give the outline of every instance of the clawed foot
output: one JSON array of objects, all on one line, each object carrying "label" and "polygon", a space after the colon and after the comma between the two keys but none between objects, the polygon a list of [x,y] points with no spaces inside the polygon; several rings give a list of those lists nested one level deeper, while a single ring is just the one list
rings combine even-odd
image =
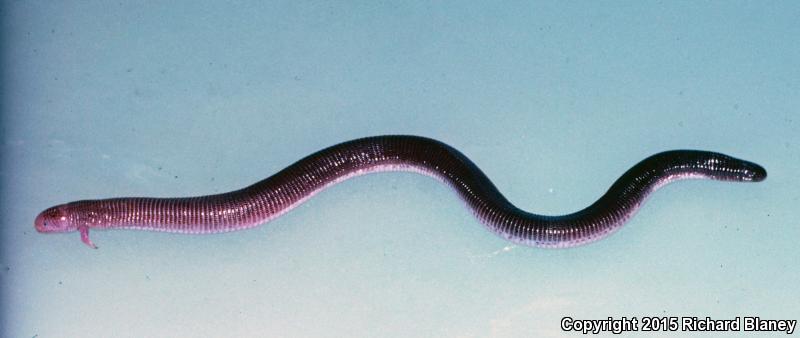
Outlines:
[{"label": "clawed foot", "polygon": [[89,228],[87,227],[80,227],[79,230],[81,235],[81,239],[83,243],[84,243],[91,248],[96,249],[98,249],[98,247],[92,243],[92,242],[89,237]]}]

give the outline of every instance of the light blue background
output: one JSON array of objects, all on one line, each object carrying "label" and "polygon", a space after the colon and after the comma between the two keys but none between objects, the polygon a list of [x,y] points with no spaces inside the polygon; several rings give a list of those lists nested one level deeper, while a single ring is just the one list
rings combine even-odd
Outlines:
[{"label": "light blue background", "polygon": [[[452,337],[559,336],[561,316],[599,320],[609,316],[708,316],[721,319],[747,315],[773,319],[800,319],[798,221],[800,154],[800,6],[795,2],[570,2],[471,4],[463,2],[377,3],[172,1],[143,3],[2,1],[2,210],[2,324],[3,337],[441,336]],[[221,235],[195,236],[129,231],[92,232],[98,251],[82,245],[77,234],[43,235],[31,228],[35,215],[48,206],[74,200],[123,196],[184,196],[222,192],[248,185],[323,147],[358,137],[390,133],[423,135],[446,141],[472,158],[514,204],[537,213],[564,214],[591,204],[626,168],[652,153],[675,148],[711,149],[765,165],[770,178],[756,185],[691,180],[659,190],[628,225],[607,240],[571,250],[547,250],[513,246],[483,229],[448,188],[425,176],[395,173],[370,175],[335,186],[283,217],[257,229]]]}]

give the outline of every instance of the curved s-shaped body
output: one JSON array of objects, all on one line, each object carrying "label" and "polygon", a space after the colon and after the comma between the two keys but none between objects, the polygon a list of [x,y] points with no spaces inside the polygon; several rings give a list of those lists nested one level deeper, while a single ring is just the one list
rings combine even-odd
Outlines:
[{"label": "curved s-shaped body", "polygon": [[631,217],[653,191],[674,180],[689,178],[704,178],[732,181],[760,181],[766,178],[766,170],[759,165],[714,152],[687,150],[666,151],[649,157],[634,166],[619,178],[599,200],[582,210],[563,216],[543,216],[521,210],[510,203],[475,164],[457,150],[436,140],[413,136],[377,136],[345,142],[311,154],[274,175],[243,189],[215,195],[178,198],[120,198],[78,201],[56,206],[43,211],[34,222],[39,232],[80,231],[83,242],[94,248],[88,236],[89,229],[132,229],[197,234],[219,233],[249,228],[269,221],[285,213],[327,187],[352,177],[379,171],[411,171],[434,177],[452,187],[481,222],[491,231],[512,242],[532,246],[559,248],[580,245],[601,239],[618,229]]}]

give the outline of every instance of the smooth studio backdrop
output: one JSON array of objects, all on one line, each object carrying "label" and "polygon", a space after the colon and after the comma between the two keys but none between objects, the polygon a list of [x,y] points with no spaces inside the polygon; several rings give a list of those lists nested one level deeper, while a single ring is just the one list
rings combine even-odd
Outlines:
[{"label": "smooth studio backdrop", "polygon": [[[50,2],[2,1],[0,227],[1,335],[5,337],[439,336],[450,337],[561,336],[560,318],[601,319],[610,316],[705,316],[722,319],[748,315],[774,319],[800,319],[799,223],[800,115],[800,6],[795,2],[508,2],[482,5],[463,2],[269,2],[201,1],[145,2],[73,1]],[[767,168],[769,179],[756,185],[692,180],[671,185],[656,193],[629,224],[605,241],[569,250],[548,250],[514,246],[485,230],[447,187],[427,177],[406,173],[379,173],[334,186],[285,216],[253,230],[208,237],[131,231],[93,231],[97,251],[83,246],[77,233],[44,235],[33,230],[33,219],[43,208],[73,200],[127,196],[189,196],[233,190],[263,179],[311,152],[345,140],[377,134],[417,134],[442,140],[471,157],[515,205],[538,214],[565,214],[593,203],[630,166],[655,152],[679,148],[713,150],[756,162]]]}]

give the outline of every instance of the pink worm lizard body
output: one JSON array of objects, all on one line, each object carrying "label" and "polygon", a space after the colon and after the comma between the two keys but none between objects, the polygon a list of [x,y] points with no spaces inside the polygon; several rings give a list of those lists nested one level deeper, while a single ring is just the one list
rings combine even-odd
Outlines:
[{"label": "pink worm lizard body", "polygon": [[242,189],[220,194],[195,197],[171,198],[134,197],[76,201],[47,208],[35,218],[34,227],[42,233],[79,231],[83,242],[91,247],[96,248],[89,238],[89,229],[131,229],[196,234],[220,233],[250,228],[279,217],[327,187],[352,177],[379,171],[411,171],[434,177],[452,187],[481,222],[492,232],[515,243],[533,246],[558,248],[576,246],[604,238],[621,227],[644,202],[648,195],[663,185],[676,180],[690,178],[705,178],[729,181],[760,181],[766,178],[766,170],[757,164],[714,152],[690,150],[678,150],[663,152],[644,159],[626,172],[595,203],[575,213],[559,216],[536,215],[517,208],[506,199],[479,168],[457,150],[436,140],[414,136],[376,136],[342,143],[309,155],[272,176]]}]

